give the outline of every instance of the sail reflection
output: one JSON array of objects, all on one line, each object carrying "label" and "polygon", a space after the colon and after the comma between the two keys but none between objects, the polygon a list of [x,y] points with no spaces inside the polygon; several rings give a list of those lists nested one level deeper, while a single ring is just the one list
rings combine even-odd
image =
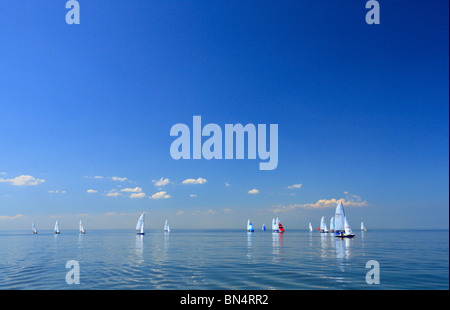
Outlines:
[{"label": "sail reflection", "polygon": [[247,250],[248,248],[247,254],[247,258],[250,260],[252,258],[253,254],[252,248],[253,244],[253,232],[247,232]]},{"label": "sail reflection", "polygon": [[273,249],[272,251],[273,257],[273,261],[276,262],[280,262],[282,259],[282,255],[281,257],[282,252],[281,250],[282,244],[283,233],[274,232],[272,234],[272,245]]},{"label": "sail reflection", "polygon": [[136,235],[136,242],[135,244],[136,260],[139,264],[140,263],[144,262],[144,258],[143,254],[144,248],[144,242],[143,244],[144,236],[142,235]]},{"label": "sail reflection", "polygon": [[346,261],[346,260],[350,258],[351,253],[350,250],[351,240],[347,238],[335,238],[336,260],[337,258],[338,266],[341,270],[341,271],[345,271]]}]

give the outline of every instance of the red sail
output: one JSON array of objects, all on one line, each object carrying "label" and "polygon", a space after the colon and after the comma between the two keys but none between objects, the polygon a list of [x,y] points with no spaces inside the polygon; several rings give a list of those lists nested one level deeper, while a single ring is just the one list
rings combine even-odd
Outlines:
[{"label": "red sail", "polygon": [[279,232],[284,232],[284,229],[280,221],[279,223]]}]

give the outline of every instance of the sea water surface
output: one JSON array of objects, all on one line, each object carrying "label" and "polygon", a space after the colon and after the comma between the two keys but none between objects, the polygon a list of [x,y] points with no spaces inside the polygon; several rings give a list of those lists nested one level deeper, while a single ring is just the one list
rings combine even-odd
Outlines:
[{"label": "sea water surface", "polygon": [[[137,235],[133,230],[88,230],[84,236],[75,231],[66,230],[57,235],[50,231],[41,231],[36,236],[27,231],[0,231],[0,289],[93,289],[108,290],[112,289],[211,290],[271,290],[324,289],[449,289],[449,230],[372,230],[365,232],[356,232],[355,238],[342,240],[335,238],[332,234],[304,231],[287,231],[282,234],[265,231],[248,232],[236,230],[174,230],[169,233],[149,229],[144,236]],[[79,265],[80,284],[66,284],[66,274],[72,270],[65,267],[68,260],[76,260]],[[380,284],[367,284],[366,275],[371,269],[365,267],[368,260],[376,260],[379,264]]]}]

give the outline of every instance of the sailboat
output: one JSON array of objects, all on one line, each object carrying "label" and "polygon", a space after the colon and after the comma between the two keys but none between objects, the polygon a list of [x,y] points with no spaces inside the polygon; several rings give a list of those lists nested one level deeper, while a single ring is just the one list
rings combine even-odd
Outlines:
[{"label": "sailboat", "polygon": [[83,225],[81,219],[79,225],[79,230],[81,234],[85,234],[84,226]]},{"label": "sailboat", "polygon": [[264,223],[262,226],[262,230],[265,231],[266,231],[266,227]]},{"label": "sailboat", "polygon": [[330,221],[330,232],[333,233],[334,233],[335,229],[334,217],[332,217]]},{"label": "sailboat", "polygon": [[363,222],[361,222],[361,230],[363,231],[367,231],[367,229],[365,227]]},{"label": "sailboat", "polygon": [[59,222],[57,219],[55,225],[54,230],[55,234],[60,234],[59,226]]},{"label": "sailboat", "polygon": [[340,202],[339,202],[336,208],[334,219],[335,226],[334,224],[335,233],[336,235],[340,234],[341,230],[343,233],[345,230],[345,214],[342,203]]},{"label": "sailboat", "polygon": [[352,230],[346,218],[345,217],[344,223],[345,221],[345,228],[343,233],[341,230],[340,234],[336,235],[336,237],[343,238],[352,238],[356,235],[354,235]]},{"label": "sailboat", "polygon": [[35,222],[33,222],[32,225],[32,230],[33,234],[38,234],[38,232],[35,225]]},{"label": "sailboat", "polygon": [[250,232],[254,232],[254,229],[252,223],[251,224],[250,219],[248,219],[247,226],[247,231]]},{"label": "sailboat", "polygon": [[285,230],[284,229],[280,221],[277,219],[278,223],[278,232],[280,233],[284,233]]},{"label": "sailboat", "polygon": [[311,222],[309,224],[309,231],[312,232],[313,230]]},{"label": "sailboat", "polygon": [[167,220],[165,221],[164,230],[166,232],[170,232],[170,228]]},{"label": "sailboat", "polygon": [[277,219],[273,218],[272,223],[272,231],[277,232],[279,231],[278,221],[278,217]]},{"label": "sailboat", "polygon": [[144,229],[145,215],[143,212],[140,216],[136,226],[136,230],[138,235],[145,235]]},{"label": "sailboat", "polygon": [[352,231],[350,226],[345,215],[344,209],[342,204],[343,203],[339,202],[336,208],[335,215],[335,236],[341,238],[352,238],[355,236]]},{"label": "sailboat", "polygon": [[321,221],[319,229],[321,233],[327,233],[329,232],[325,222],[325,220],[324,215],[321,219]]}]

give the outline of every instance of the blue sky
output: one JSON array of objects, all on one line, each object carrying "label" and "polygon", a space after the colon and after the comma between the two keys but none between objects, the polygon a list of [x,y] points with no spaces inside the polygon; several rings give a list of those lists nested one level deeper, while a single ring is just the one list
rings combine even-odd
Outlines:
[{"label": "blue sky", "polygon": [[[85,220],[87,228],[133,228],[139,212],[146,211],[148,227],[160,228],[167,217],[173,228],[244,228],[249,217],[257,228],[278,215],[287,229],[304,229],[310,220],[317,226],[322,215],[331,218],[336,200],[345,199],[349,223],[356,228],[363,219],[368,228],[448,228],[449,191],[449,82],[448,1],[380,1],[381,25],[366,25],[365,1],[81,1],[81,25],[66,25],[65,20],[65,2],[16,0],[1,3],[0,17],[0,229],[28,229],[34,220],[41,229],[51,229],[55,218],[60,219],[62,228],[75,228],[80,218]],[[279,124],[279,166],[273,171],[258,170],[259,160],[173,160],[168,150],[174,138],[168,134],[175,123],[184,123],[191,127],[193,115],[201,115],[203,124]],[[182,184],[186,179],[200,179],[200,184]],[[155,184],[162,179],[168,184]]]}]

